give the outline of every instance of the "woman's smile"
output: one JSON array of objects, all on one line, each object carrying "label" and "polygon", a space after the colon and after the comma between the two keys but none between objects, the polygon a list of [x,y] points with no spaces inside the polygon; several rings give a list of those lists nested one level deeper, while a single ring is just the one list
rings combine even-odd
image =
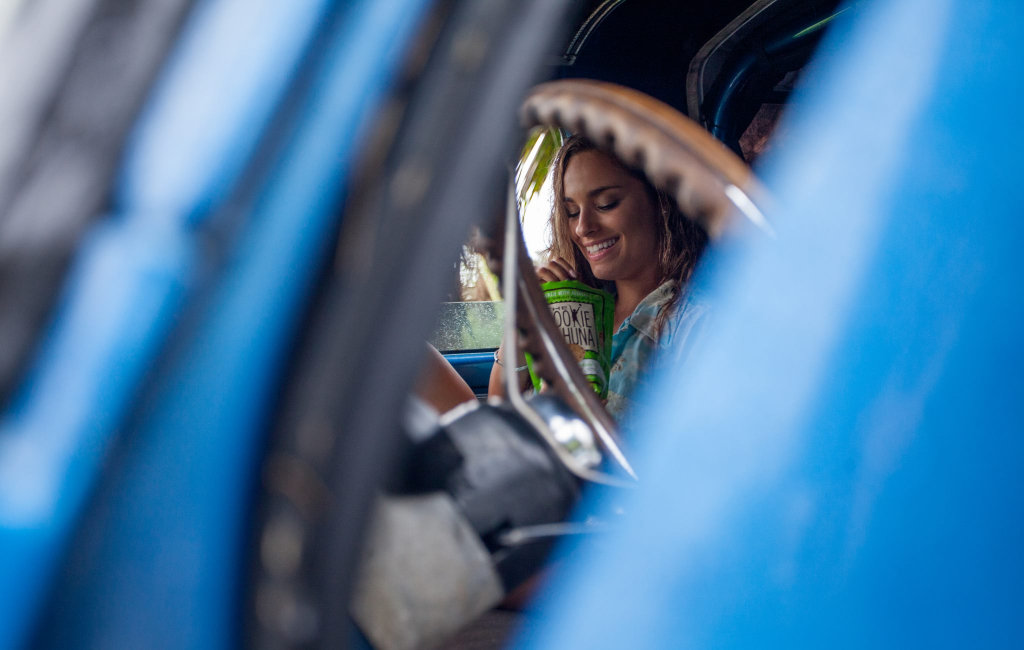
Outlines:
[{"label": "woman's smile", "polygon": [[607,155],[598,151],[584,151],[570,159],[564,175],[564,204],[570,238],[583,254],[596,278],[613,282],[641,280],[644,285],[657,285],[660,275],[658,263],[658,239],[655,207],[642,181],[634,177],[624,168]]},{"label": "woman's smile", "polygon": [[591,244],[581,244],[582,247],[587,257],[590,261],[596,261],[604,258],[612,253],[612,247],[618,242],[620,238],[616,236]]}]

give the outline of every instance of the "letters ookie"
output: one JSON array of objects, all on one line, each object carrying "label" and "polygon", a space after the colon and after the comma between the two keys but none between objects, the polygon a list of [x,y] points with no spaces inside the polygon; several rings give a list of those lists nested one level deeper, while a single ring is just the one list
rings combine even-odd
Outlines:
[{"label": "letters ookie", "polygon": [[588,351],[597,351],[598,347],[594,317],[593,305],[587,303],[573,302],[565,302],[552,305],[552,313],[556,323],[568,343],[578,345]]}]

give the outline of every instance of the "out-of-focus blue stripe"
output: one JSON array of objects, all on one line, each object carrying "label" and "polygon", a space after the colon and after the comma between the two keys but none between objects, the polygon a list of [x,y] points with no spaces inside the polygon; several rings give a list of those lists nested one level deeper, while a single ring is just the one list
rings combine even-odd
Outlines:
[{"label": "out-of-focus blue stripe", "polygon": [[627,511],[607,538],[562,549],[569,564],[544,599],[540,622],[525,628],[520,648],[906,648],[1021,647],[1024,643],[1024,554],[1024,391],[1020,249],[1024,234],[1019,154],[1024,148],[1018,108],[1024,98],[1024,4],[991,0],[882,0],[866,4],[853,30],[842,27],[827,39],[803,94],[778,156],[764,174],[783,208],[776,216],[777,240],[746,242],[717,253],[707,274],[716,325],[687,369],[662,374],[652,410],[636,427],[640,488],[628,494],[594,493],[592,508],[612,500]]},{"label": "out-of-focus blue stripe", "polygon": [[149,220],[161,215],[174,219],[198,219],[209,213],[208,208],[224,199],[251,155],[300,62],[318,22],[324,19],[332,0],[204,0],[197,5],[193,18],[138,124],[126,154],[117,196],[119,211],[129,217]]},{"label": "out-of-focus blue stripe", "polygon": [[100,227],[91,236],[73,270],[53,331],[42,347],[43,352],[12,407],[0,420],[0,557],[0,648],[18,648],[34,618],[72,527],[98,475],[111,438],[148,367],[160,348],[181,300],[193,256],[191,242],[175,229],[121,225]]},{"label": "out-of-focus blue stripe", "polygon": [[381,101],[427,4],[426,0],[369,0],[353,2],[339,28],[325,41],[324,64],[312,79],[312,89],[283,158],[277,162],[237,244],[193,331],[154,388],[152,399],[134,427],[102,494],[103,508],[97,508],[75,557],[86,567],[63,583],[62,616],[49,636],[52,645],[127,648],[221,648],[237,646],[244,616],[241,606],[257,468],[276,393],[315,274],[335,244],[330,237],[341,206],[342,190],[363,127]]},{"label": "out-of-focus blue stripe", "polygon": [[196,261],[194,233],[186,221],[228,191],[222,186],[234,178],[279,100],[329,2],[245,2],[208,0],[191,16],[170,68],[136,130],[122,174],[125,182],[113,213],[87,238],[72,269],[55,318],[34,365],[9,409],[0,416],[0,575],[0,648],[18,648],[31,625],[71,530],[100,472],[109,444],[141,382],[160,350],[187,293]]}]

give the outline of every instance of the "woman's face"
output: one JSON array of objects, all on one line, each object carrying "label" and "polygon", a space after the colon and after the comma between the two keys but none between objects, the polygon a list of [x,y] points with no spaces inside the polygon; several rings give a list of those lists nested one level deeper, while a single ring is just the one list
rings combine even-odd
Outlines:
[{"label": "woman's face", "polygon": [[641,181],[630,174],[606,154],[592,150],[579,153],[570,158],[563,178],[564,202],[571,239],[587,259],[596,278],[609,281],[658,279],[657,209]]}]

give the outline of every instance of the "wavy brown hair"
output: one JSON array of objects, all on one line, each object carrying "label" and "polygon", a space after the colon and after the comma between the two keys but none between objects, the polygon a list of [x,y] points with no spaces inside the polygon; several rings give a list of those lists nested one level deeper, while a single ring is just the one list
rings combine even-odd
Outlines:
[{"label": "wavy brown hair", "polygon": [[589,285],[614,291],[613,283],[597,280],[582,252],[571,239],[569,219],[564,202],[564,176],[571,157],[584,152],[596,151],[608,157],[628,173],[642,182],[652,203],[659,211],[661,219],[657,242],[658,250],[657,262],[659,266],[661,282],[672,281],[672,298],[655,320],[655,329],[659,332],[667,316],[678,303],[683,294],[682,289],[690,279],[708,241],[707,233],[692,220],[683,215],[675,201],[667,194],[656,189],[642,172],[626,165],[613,154],[580,135],[574,135],[566,140],[557,152],[552,166],[554,199],[551,223],[552,243],[547,251],[548,259],[560,257],[570,262],[583,281]]}]

